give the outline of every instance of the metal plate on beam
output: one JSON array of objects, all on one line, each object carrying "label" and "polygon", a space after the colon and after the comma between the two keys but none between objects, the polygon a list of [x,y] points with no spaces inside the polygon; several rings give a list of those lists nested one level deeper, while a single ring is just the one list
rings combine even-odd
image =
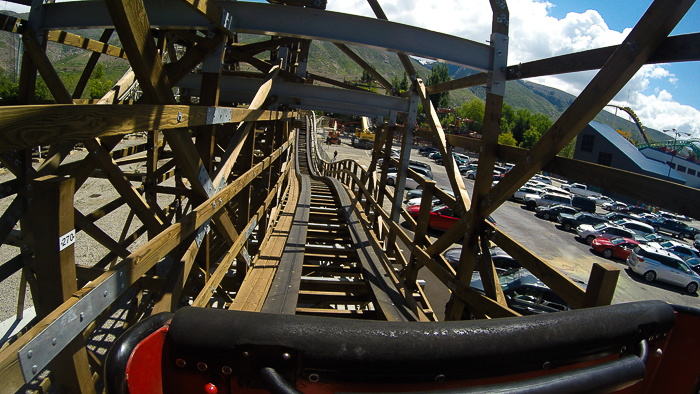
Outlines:
[{"label": "metal plate on beam", "polygon": [[26,383],[29,382],[40,372],[48,366],[50,362],[94,320],[127,289],[127,281],[125,268],[121,268],[87,294],[68,310],[47,326],[44,330],[17,352],[21,370]]}]

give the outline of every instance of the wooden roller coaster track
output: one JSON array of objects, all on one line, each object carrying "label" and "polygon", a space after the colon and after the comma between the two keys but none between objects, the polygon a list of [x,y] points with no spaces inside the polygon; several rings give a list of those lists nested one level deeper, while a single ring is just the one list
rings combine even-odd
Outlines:
[{"label": "wooden roller coaster track", "polygon": [[[91,1],[46,2],[42,0],[17,0],[13,3],[32,5],[27,20],[0,15],[1,29],[21,36],[24,48],[18,100],[0,105],[0,163],[15,176],[0,185],[6,204],[0,217],[0,239],[14,256],[0,263],[2,285],[18,288],[19,316],[25,305],[25,290],[29,289],[36,316],[20,333],[4,341],[0,350],[0,393],[55,387],[61,392],[94,392],[108,384],[103,363],[112,341],[95,339],[118,333],[157,313],[186,310],[191,321],[172,325],[206,342],[211,329],[198,310],[260,311],[254,316],[289,315],[278,322],[309,327],[334,325],[334,331],[363,326],[356,319],[391,321],[407,331],[418,326],[423,338],[447,328],[458,333],[460,325],[441,326],[417,279],[421,270],[429,270],[452,294],[445,320],[460,320],[466,306],[475,316],[493,319],[519,315],[507,306],[489,253],[484,253],[492,241],[515,258],[582,314],[576,315],[591,320],[585,309],[610,304],[619,271],[608,265],[595,264],[585,290],[485,219],[541,169],[697,218],[700,191],[670,182],[556,156],[599,113],[644,64],[700,60],[700,33],[668,36],[693,3],[689,0],[655,0],[621,45],[507,66],[510,21],[506,0],[489,0],[493,13],[491,40],[486,44],[388,21],[377,0],[367,0],[378,19],[324,11],[325,1],[270,1],[277,4],[211,0],[91,0]],[[566,111],[530,150],[497,144],[506,81],[587,70],[600,70]],[[330,161],[315,149],[313,111],[342,113],[378,119],[372,160],[368,169],[356,161]],[[481,139],[445,135],[428,95],[472,86],[486,86],[485,120]],[[434,142],[444,158],[457,147],[480,153],[477,176],[472,194],[468,193],[454,161],[446,160],[444,164],[455,198],[409,169],[410,142],[416,135]],[[307,68],[312,39],[331,42],[389,92],[384,96],[315,73]],[[405,212],[401,203],[406,179],[411,177],[423,187],[423,209],[436,197],[460,214],[461,220],[433,242],[427,237],[427,217],[419,216],[416,221]],[[128,61],[131,69],[99,101],[79,98],[101,55]],[[401,93],[347,45],[378,48],[398,57],[411,80],[411,90]],[[69,92],[49,58],[47,42],[80,48],[92,53],[73,92]],[[417,74],[409,54],[475,69],[478,73],[430,87]],[[96,208],[85,203],[80,188],[100,181],[113,197]],[[400,172],[393,189],[385,187],[394,136],[405,142],[399,160],[393,159]],[[492,189],[491,176],[496,158],[515,163],[514,168]],[[456,270],[440,254],[457,241],[465,246]],[[38,72],[54,99],[39,103],[34,100]],[[668,325],[633,334],[649,334],[652,346],[661,346]],[[308,357],[321,354],[305,382],[315,382],[327,354],[308,351]],[[413,129],[420,105],[430,126],[429,132]],[[484,294],[468,286],[477,266],[484,283]],[[84,29],[105,29],[100,40],[93,40],[76,33]],[[33,151],[37,147],[49,147],[45,161],[33,163]],[[239,33],[262,35],[262,39],[246,45],[239,42]],[[362,344],[370,329],[353,331],[351,343]],[[361,321],[387,336],[396,335],[375,321]],[[687,379],[674,378],[678,387],[692,387],[692,373]],[[353,323],[329,323],[324,317],[352,318]],[[113,32],[118,34],[121,47],[107,43]],[[120,223],[116,231],[106,230],[105,220]],[[124,138],[137,132],[143,137],[138,144]],[[104,250],[100,257],[80,252],[88,249]],[[428,350],[430,343],[416,339],[417,349]],[[220,367],[222,376],[233,373],[227,365]],[[431,377],[433,383],[446,380],[444,374]],[[398,223],[406,219],[413,233]]]}]

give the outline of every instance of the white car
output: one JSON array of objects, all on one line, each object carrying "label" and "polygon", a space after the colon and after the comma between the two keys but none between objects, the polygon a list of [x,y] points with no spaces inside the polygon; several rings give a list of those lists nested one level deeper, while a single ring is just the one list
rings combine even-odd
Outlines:
[{"label": "white car", "polygon": [[605,238],[624,237],[632,239],[635,239],[635,233],[630,230],[623,227],[617,226],[611,223],[602,223],[592,226],[588,224],[582,224],[577,229],[578,236],[586,240],[586,242],[590,245],[595,238]]},{"label": "white car", "polygon": [[683,244],[674,245],[666,248],[666,250],[680,257],[684,260],[691,258],[700,259],[700,253],[688,245]]},{"label": "white car", "polygon": [[605,203],[612,203],[616,202],[612,199],[606,196],[600,195],[592,198],[595,200],[596,204],[601,205]]},{"label": "white car", "polygon": [[[406,177],[406,179],[405,188],[410,189],[416,189],[420,188],[420,185],[414,179],[410,177]],[[387,177],[386,184],[389,186],[393,186],[396,184],[397,178],[397,172],[387,173]]]},{"label": "white car", "polygon": [[529,194],[534,195],[538,195],[540,190],[532,187],[524,186],[517,191],[513,194],[512,199],[517,201],[521,201],[521,202],[525,201],[525,196]]},{"label": "white car", "polygon": [[[407,201],[406,204],[407,207],[414,205],[420,204],[422,200],[422,196],[420,197],[415,197]],[[432,206],[441,201],[436,197],[434,195],[433,199],[433,203]],[[455,197],[452,191],[445,191],[445,193],[453,197],[454,198]]]},{"label": "white car", "polygon": [[552,181],[549,177],[541,175],[535,175],[531,178],[534,180],[536,180],[544,183],[550,185],[552,185]]},{"label": "white car", "polygon": [[679,257],[665,250],[658,250],[646,245],[640,245],[639,250],[631,252],[627,259],[627,264],[631,270],[643,277],[645,281],[650,282],[657,280],[673,285],[684,288],[689,293],[696,293],[700,282],[700,277]]}]

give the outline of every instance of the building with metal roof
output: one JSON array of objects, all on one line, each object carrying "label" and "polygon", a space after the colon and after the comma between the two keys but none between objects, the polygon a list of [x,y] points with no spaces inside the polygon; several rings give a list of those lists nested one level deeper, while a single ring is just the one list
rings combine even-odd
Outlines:
[{"label": "building with metal roof", "polygon": [[686,185],[686,179],[664,162],[656,160],[646,156],[629,141],[612,128],[599,122],[593,121],[588,124],[577,137],[574,159],[585,161],[670,181]]}]

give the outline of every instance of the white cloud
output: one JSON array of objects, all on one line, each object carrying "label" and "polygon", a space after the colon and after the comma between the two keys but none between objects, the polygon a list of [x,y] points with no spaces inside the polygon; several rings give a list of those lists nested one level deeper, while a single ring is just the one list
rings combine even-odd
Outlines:
[{"label": "white cloud", "polygon": [[[562,19],[553,18],[548,12],[554,5],[546,1],[528,0],[509,0],[508,5],[511,17],[509,26],[510,34],[508,65],[591,49],[620,44],[632,29],[626,29],[621,32],[611,30],[598,12],[594,10],[588,10],[582,13],[569,13]],[[613,103],[632,107],[645,125],[657,129],[675,128],[680,131],[693,133],[695,137],[700,137],[700,111],[692,107],[674,102],[669,92],[658,88],[658,82],[667,82],[674,85],[680,83],[679,76],[673,74],[663,64],[644,66],[615,97]],[[491,30],[492,12],[487,1],[469,2],[468,8],[463,1],[443,0],[436,2],[413,0],[382,0],[380,3],[389,20],[454,35],[478,42],[487,41]],[[595,71],[535,78],[532,81],[554,87],[575,95],[579,94],[595,75]],[[366,0],[330,0],[328,6],[330,10],[375,17]]]}]

